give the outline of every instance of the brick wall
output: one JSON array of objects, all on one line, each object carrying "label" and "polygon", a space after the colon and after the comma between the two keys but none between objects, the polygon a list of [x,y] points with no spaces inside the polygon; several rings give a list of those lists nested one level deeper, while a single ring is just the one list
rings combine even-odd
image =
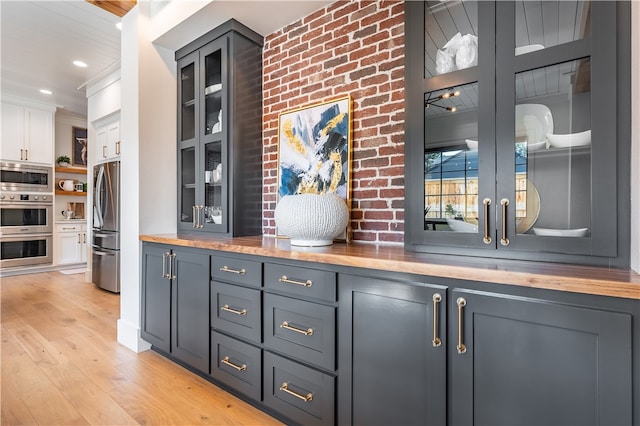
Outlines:
[{"label": "brick wall", "polygon": [[277,199],[277,171],[278,113],[348,94],[352,97],[352,199],[351,222],[354,240],[378,242],[403,242],[404,209],[404,1],[337,1],[276,32],[266,36],[263,53],[263,138],[264,171],[263,184],[263,233],[269,235],[275,234],[274,211]]}]

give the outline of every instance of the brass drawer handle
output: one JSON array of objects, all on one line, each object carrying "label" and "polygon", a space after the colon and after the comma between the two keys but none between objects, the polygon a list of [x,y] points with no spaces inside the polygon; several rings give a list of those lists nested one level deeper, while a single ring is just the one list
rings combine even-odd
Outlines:
[{"label": "brass drawer handle", "polygon": [[288,389],[288,383],[284,382],[280,387],[279,389],[284,392],[302,400],[306,403],[312,401],[313,397],[313,393],[308,393],[305,395],[303,395]]},{"label": "brass drawer handle", "polygon": [[298,285],[306,287],[311,287],[313,283],[311,280],[301,281],[289,279],[287,276],[283,275],[279,279],[280,282]]},{"label": "brass drawer handle", "polygon": [[466,351],[466,347],[463,341],[463,309],[466,305],[466,301],[463,297],[459,297],[456,302],[458,307],[458,343],[457,348],[458,354],[464,354]]},{"label": "brass drawer handle", "polygon": [[246,274],[246,270],[243,268],[239,270],[232,269],[225,265],[221,268],[218,269],[223,272],[227,272],[236,274],[240,275],[244,275]]},{"label": "brass drawer handle", "polygon": [[238,365],[231,362],[228,356],[226,356],[220,361],[224,364],[239,371],[245,371],[247,368],[246,364]]},{"label": "brass drawer handle", "polygon": [[433,294],[433,339],[432,341],[433,347],[437,347],[441,346],[441,340],[438,336],[438,305],[442,300],[442,296],[438,293]]},{"label": "brass drawer handle", "polygon": [[230,307],[226,303],[224,306],[220,308],[223,311],[229,312],[235,314],[243,316],[247,314],[247,309],[237,310]]},{"label": "brass drawer handle", "polygon": [[286,320],[279,326],[282,328],[302,334],[309,336],[313,335],[313,329],[309,328],[306,330],[291,326],[289,324]]}]

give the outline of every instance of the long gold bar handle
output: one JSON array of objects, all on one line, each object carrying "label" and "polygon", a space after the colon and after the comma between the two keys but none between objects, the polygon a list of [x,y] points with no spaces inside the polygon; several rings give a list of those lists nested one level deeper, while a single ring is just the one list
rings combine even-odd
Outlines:
[{"label": "long gold bar handle", "polygon": [[309,336],[313,335],[313,329],[311,328],[306,329],[306,330],[291,326],[289,324],[286,320],[279,326],[282,328],[302,334]]},{"label": "long gold bar handle", "polygon": [[466,347],[463,341],[463,309],[466,305],[466,301],[463,297],[459,297],[456,302],[458,307],[458,341],[457,350],[460,355],[466,352]]},{"label": "long gold bar handle", "polygon": [[235,314],[243,316],[247,314],[247,313],[246,309],[238,310],[229,307],[229,305],[225,304],[224,306],[220,308],[223,311],[229,312]]},{"label": "long gold bar handle", "polygon": [[289,394],[306,402],[312,401],[313,397],[313,393],[308,393],[305,395],[303,395],[288,389],[288,383],[284,382],[282,384],[279,389],[284,392]]},{"label": "long gold bar handle", "polygon": [[231,362],[229,357],[227,356],[226,356],[220,361],[224,364],[239,371],[245,371],[247,368],[246,364],[238,365]]},{"label": "long gold bar handle", "polygon": [[484,234],[483,242],[486,244],[491,244],[492,240],[491,236],[490,235],[490,226],[489,217],[490,211],[491,199],[487,198],[486,198],[484,199],[483,200],[483,204],[485,208],[484,217],[484,230],[485,236]]},{"label": "long gold bar handle", "polygon": [[500,242],[503,246],[507,246],[510,242],[508,238],[507,237],[507,207],[509,204],[509,200],[505,198],[504,197],[501,201],[502,209],[502,237],[500,241]]},{"label": "long gold bar handle", "polygon": [[117,141],[116,144],[116,155],[120,155],[120,146],[121,142],[119,141]]},{"label": "long gold bar handle", "polygon": [[197,213],[198,215],[197,207],[198,206],[194,205],[192,207],[193,226],[193,228],[197,228],[198,226],[198,218]]},{"label": "long gold bar handle", "polygon": [[176,279],[177,277],[175,273],[175,261],[176,255],[177,254],[173,253],[168,255],[169,259],[169,274],[167,278],[172,279]]},{"label": "long gold bar handle", "polygon": [[225,265],[221,268],[219,268],[220,271],[225,272],[234,273],[240,275],[245,275],[246,271],[244,268],[237,270],[229,268]]},{"label": "long gold bar handle", "polygon": [[441,346],[441,340],[438,336],[438,305],[442,300],[442,296],[438,293],[433,294],[433,339],[432,341],[433,347],[437,347]]},{"label": "long gold bar handle", "polygon": [[168,278],[167,270],[166,265],[167,267],[167,255],[171,254],[166,252],[164,253],[162,253],[162,278]]},{"label": "long gold bar handle", "polygon": [[280,282],[298,285],[306,287],[311,287],[313,283],[311,280],[301,281],[289,279],[287,276],[283,275],[279,279]]}]

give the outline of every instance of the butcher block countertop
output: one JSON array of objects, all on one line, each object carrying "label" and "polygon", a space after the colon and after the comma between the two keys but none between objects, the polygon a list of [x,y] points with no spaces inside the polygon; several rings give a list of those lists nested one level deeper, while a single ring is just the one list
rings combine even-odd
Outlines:
[{"label": "butcher block countertop", "polygon": [[401,246],[360,243],[337,243],[327,247],[292,247],[287,239],[260,236],[231,238],[169,234],[141,235],[140,240],[148,242],[262,256],[280,259],[297,260],[344,266],[367,268],[464,280],[469,280],[512,285],[640,300],[640,275],[630,270],[536,262],[510,261],[481,258],[473,258],[408,252]]}]

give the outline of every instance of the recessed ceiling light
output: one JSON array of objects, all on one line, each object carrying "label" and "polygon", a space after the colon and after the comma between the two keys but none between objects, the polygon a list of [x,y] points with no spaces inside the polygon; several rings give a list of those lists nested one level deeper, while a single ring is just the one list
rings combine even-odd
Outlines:
[{"label": "recessed ceiling light", "polygon": [[75,60],[74,62],[73,60],[73,64],[79,67],[83,68],[87,67],[87,64],[84,62],[79,60]]},{"label": "recessed ceiling light", "polygon": [[120,30],[122,30],[122,22],[119,22],[115,24],[116,28]]},{"label": "recessed ceiling light", "polygon": [[50,90],[46,89],[39,89],[40,93],[47,95],[51,95],[54,93]]}]

